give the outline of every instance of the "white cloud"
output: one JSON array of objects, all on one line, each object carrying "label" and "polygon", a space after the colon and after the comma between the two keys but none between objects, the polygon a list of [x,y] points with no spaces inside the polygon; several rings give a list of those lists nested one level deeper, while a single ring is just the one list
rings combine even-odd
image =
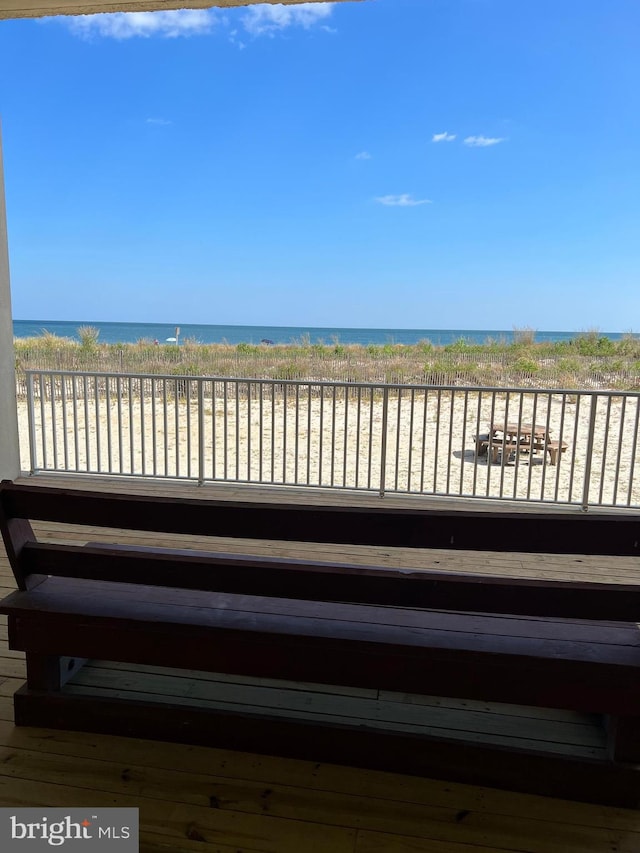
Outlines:
[{"label": "white cloud", "polygon": [[87,39],[97,36],[122,40],[138,37],[148,38],[153,36],[167,38],[183,37],[207,34],[212,31],[216,22],[215,13],[210,10],[176,10],[170,11],[121,13],[105,13],[67,18],[66,22],[73,33]]},{"label": "white cloud", "polygon": [[235,46],[240,50],[244,50],[246,48],[246,44],[238,37],[238,29],[233,29],[229,34],[229,42]]},{"label": "white cloud", "polygon": [[473,147],[489,147],[503,142],[506,138],[490,138],[482,136],[468,136],[463,141],[466,146]]},{"label": "white cloud", "polygon": [[355,155],[355,159],[358,160],[368,160],[372,159],[372,155],[367,151],[362,151]]},{"label": "white cloud", "polygon": [[[292,26],[297,26],[308,29],[328,18],[332,13],[332,3],[301,3],[303,4],[286,6],[281,4],[269,5],[258,5],[249,7],[242,18],[242,24],[249,33],[254,36],[267,35],[272,36],[277,32]],[[323,26],[325,30],[331,31],[329,27]]]},{"label": "white cloud", "polygon": [[394,206],[409,207],[433,203],[428,199],[415,199],[409,194],[401,194],[399,195],[388,195],[381,197],[377,197],[376,200],[380,204],[388,206]]},{"label": "white cloud", "polygon": [[445,131],[445,132],[432,135],[432,142],[436,143],[441,142],[450,142],[456,139],[456,134],[450,134]]},{"label": "white cloud", "polygon": [[[137,37],[148,38],[152,37],[167,38],[186,37],[209,34],[218,25],[228,25],[228,20],[217,11],[209,9],[193,10],[184,9],[158,12],[106,13],[68,17],[63,20],[73,34],[88,40],[99,37],[123,40]],[[249,6],[240,19],[242,28],[253,37],[264,35],[271,36],[290,27],[298,27],[308,30],[317,25],[326,32],[336,32],[324,22],[331,16],[333,3],[305,3],[289,6],[279,4]],[[238,36],[238,32],[236,28],[229,33],[229,40],[241,50],[246,46]]]}]

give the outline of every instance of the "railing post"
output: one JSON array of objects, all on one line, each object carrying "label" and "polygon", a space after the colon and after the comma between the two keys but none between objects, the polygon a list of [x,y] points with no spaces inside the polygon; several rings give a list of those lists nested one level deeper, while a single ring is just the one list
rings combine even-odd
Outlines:
[{"label": "railing post", "polygon": [[205,465],[205,455],[204,436],[205,432],[204,419],[205,415],[204,398],[204,379],[199,376],[198,381],[198,484],[203,486],[205,473],[204,469]]},{"label": "railing post", "polygon": [[597,406],[597,396],[593,395],[591,399],[591,404],[587,442],[585,461],[585,469],[582,504],[582,510],[586,512],[589,507],[590,476],[591,470],[595,430]]},{"label": "railing post", "polygon": [[389,401],[389,387],[385,385],[383,389],[382,430],[381,441],[381,462],[380,479],[379,496],[384,498],[386,483],[386,466],[387,444],[388,403]]},{"label": "railing post", "polygon": [[33,372],[27,372],[27,406],[29,434],[30,447],[29,451],[30,459],[30,474],[34,475],[36,471],[36,448],[35,419],[34,410],[35,404],[33,384]]}]

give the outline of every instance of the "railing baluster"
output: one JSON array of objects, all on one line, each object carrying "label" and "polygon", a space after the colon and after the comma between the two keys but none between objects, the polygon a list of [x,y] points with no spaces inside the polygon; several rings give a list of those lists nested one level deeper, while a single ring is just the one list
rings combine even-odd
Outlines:
[{"label": "railing baluster", "polygon": [[299,419],[300,397],[300,387],[299,383],[295,383],[295,408],[294,415],[295,419],[294,426],[294,445],[293,462],[294,466],[293,477],[293,483],[298,486],[298,469],[300,448],[299,435]]},{"label": "railing baluster", "polygon": [[94,400],[95,410],[95,424],[96,446],[96,467],[99,474],[102,470],[101,451],[101,432],[100,409],[99,389],[98,376],[97,374],[92,377],[93,381]]},{"label": "railing baluster", "polygon": [[[26,371],[26,387],[30,469],[168,477],[253,482],[318,486],[429,494],[464,495],[519,501],[610,506],[640,506],[636,477],[640,419],[640,393],[516,389],[436,387],[339,382],[210,378],[60,371]],[[527,443],[514,442],[515,465],[501,464],[499,476],[490,461],[501,440],[490,435],[487,462],[478,460],[475,435],[481,435],[485,421],[490,425],[512,423],[512,435],[529,435]],[[539,421],[548,439],[537,438],[527,427]],[[208,419],[207,386],[211,389],[211,427]],[[553,441],[554,467],[544,443]],[[538,462],[537,450],[544,452],[541,466]],[[505,405],[496,406],[498,393]]]},{"label": "railing baluster", "polygon": [[184,385],[185,380],[181,378],[176,378],[175,382],[174,405],[175,439],[175,469],[174,476],[180,477],[180,462],[181,448],[180,425],[180,399]]},{"label": "railing baluster", "polygon": [[158,475],[158,457],[157,434],[157,409],[156,400],[158,392],[158,380],[156,377],[152,377],[151,382],[151,419],[152,441],[152,468],[154,477]]},{"label": "railing baluster", "polygon": [[355,460],[354,483],[354,488],[359,488],[360,458],[361,447],[360,438],[361,426],[362,404],[362,387],[358,386],[356,391],[357,397],[356,420],[355,445]]},{"label": "railing baluster", "polygon": [[617,496],[623,446],[624,431],[624,427],[626,412],[626,397],[623,397],[622,400],[619,425],[617,451],[614,480],[611,504],[616,505],[617,503]]},{"label": "railing baluster", "polygon": [[205,469],[205,412],[204,379],[200,378],[197,381],[198,413],[198,426],[197,441],[198,463],[198,481],[201,486],[204,483],[206,474]]},{"label": "railing baluster", "polygon": [[129,442],[129,458],[130,474],[135,474],[135,437],[134,422],[133,399],[133,377],[129,376],[127,385],[128,403],[128,420]]},{"label": "railing baluster", "polygon": [[592,462],[595,431],[598,397],[594,394],[591,398],[591,405],[585,462],[585,467],[584,484],[582,500],[582,510],[587,511],[589,506],[590,486],[590,481]]},{"label": "railing baluster", "polygon": [[[487,450],[487,472],[486,497],[488,497],[490,493],[490,488],[492,471],[493,451],[494,441],[493,430],[490,428],[489,432],[489,438]],[[491,426],[495,423],[496,413],[495,415],[496,403],[496,392],[494,389],[491,395],[491,402],[489,422],[491,428]]]},{"label": "railing baluster", "polygon": [[163,380],[162,389],[162,402],[163,424],[163,448],[164,468],[163,473],[165,477],[169,476],[169,458],[168,435],[168,404],[167,381],[166,376]]},{"label": "railing baluster", "polygon": [[[550,392],[547,396],[547,412],[545,422],[545,430],[546,438],[544,442],[545,446],[543,450],[543,461],[541,477],[541,492],[540,499],[544,501],[545,499],[545,490],[546,476],[548,468],[547,463],[547,457],[548,451],[546,447],[546,442],[549,441],[549,437],[551,433],[551,427],[550,423],[552,403],[552,396]],[[558,473],[558,469],[556,465],[556,480]]]},{"label": "railing baluster", "polygon": [[474,458],[476,462],[473,467],[473,472],[471,494],[475,497],[477,488],[477,483],[478,465],[477,461],[479,457],[478,452],[479,446],[479,437],[481,433],[481,419],[482,397],[482,391],[480,390],[476,395],[476,402],[475,437]]},{"label": "railing baluster", "polygon": [[[501,499],[504,495],[504,484],[506,461],[504,458],[506,441],[507,439],[506,432],[503,431],[501,457],[501,467],[499,493]],[[510,392],[507,391],[505,402],[504,422],[501,424],[505,429],[509,418]],[[516,492],[516,483],[514,482],[513,498],[515,498]]]},{"label": "railing baluster", "polygon": [[40,403],[40,432],[42,448],[42,467],[45,471],[47,468],[46,424],[45,409],[46,388],[44,376],[41,372],[39,379]]},{"label": "railing baluster", "polygon": [[425,387],[423,395],[423,416],[422,425],[421,448],[420,486],[419,492],[424,492],[425,473],[426,447],[427,424],[428,404],[428,389]]},{"label": "railing baluster", "polygon": [[451,390],[450,393],[449,418],[448,443],[447,456],[448,464],[447,464],[446,487],[446,493],[450,494],[451,469],[451,465],[450,461],[452,456],[454,420],[456,394],[455,390]]},{"label": "railing baluster", "polygon": [[310,382],[307,389],[307,478],[306,485],[311,485],[311,464],[312,446],[311,442],[312,430],[312,403],[313,399],[312,392],[312,386]]},{"label": "railing baluster", "polygon": [[192,379],[186,380],[186,395],[185,399],[186,405],[186,475],[190,480],[192,476],[192,391]]},{"label": "railing baluster", "polygon": [[609,397],[607,401],[607,405],[605,423],[605,431],[604,440],[602,444],[602,455],[600,475],[600,482],[598,504],[602,505],[603,501],[604,487],[604,477],[609,447],[609,436],[611,420],[611,397]]},{"label": "railing baluster", "polygon": [[53,459],[53,468],[55,471],[58,467],[57,429],[56,406],[56,384],[54,374],[49,374],[50,390],[51,427]]},{"label": "railing baluster", "polygon": [[264,383],[260,381],[259,388],[259,421],[260,425],[259,430],[259,474],[258,478],[259,482],[263,482],[263,461],[264,439],[264,408],[263,404],[264,400]]},{"label": "railing baluster", "polygon": [[138,393],[140,401],[140,452],[142,476],[144,477],[147,472],[147,431],[144,414],[145,410],[145,380],[142,376],[138,381]]},{"label": "railing baluster", "polygon": [[[537,422],[538,400],[539,396],[537,392],[533,392],[533,406],[531,418],[531,432],[529,448],[529,465],[527,483],[526,499],[530,501],[533,469],[532,463],[535,439],[535,426]],[[520,432],[522,417],[522,394],[521,397],[521,403],[519,415],[518,430]],[[520,447],[519,443],[516,452],[516,456],[517,464],[519,461]]]},{"label": "railing baluster", "polygon": [[286,469],[287,457],[287,417],[288,401],[287,396],[288,386],[285,382],[283,385],[283,419],[282,468],[282,481],[285,485],[287,481]]},{"label": "railing baluster", "polygon": [[379,493],[382,498],[385,494],[386,478],[386,461],[387,439],[388,408],[389,392],[389,388],[385,385],[383,389],[382,414],[381,450],[380,481]]},{"label": "railing baluster", "polygon": [[34,383],[34,375],[30,372],[27,376],[27,402],[28,424],[30,444],[29,450],[30,462],[30,474],[35,474],[38,469],[37,458],[36,430],[35,427],[35,406]]},{"label": "railing baluster", "polygon": [[319,487],[323,485],[322,479],[324,434],[324,385],[320,384],[319,387],[320,392],[319,431],[319,460],[318,483]]},{"label": "railing baluster", "polygon": [[338,385],[332,384],[332,401],[331,424],[331,484],[333,488],[338,486],[336,480],[338,464],[338,440],[337,428],[338,416]]},{"label": "railing baluster", "polygon": [[61,380],[61,395],[62,417],[63,441],[64,471],[69,469],[69,457],[68,434],[67,409],[67,397],[66,393],[67,377],[62,375]]},{"label": "railing baluster", "polygon": [[251,474],[252,452],[251,444],[252,430],[252,411],[251,404],[253,383],[247,380],[246,387],[246,412],[247,434],[247,446],[246,450],[247,456],[247,471],[246,478],[247,482],[251,482],[252,478]]},{"label": "railing baluster", "polygon": [[640,424],[640,398],[635,397],[635,414],[633,432],[633,439],[631,451],[630,462],[629,476],[626,505],[631,506],[632,502],[635,466],[636,456],[638,441],[638,435]]},{"label": "railing baluster", "polygon": [[112,433],[111,408],[111,377],[106,376],[105,395],[106,420],[107,432],[107,465],[109,474],[113,473],[113,451],[112,442],[113,438]]},{"label": "railing baluster", "polygon": [[465,455],[466,436],[469,394],[469,390],[465,388],[464,395],[463,418],[461,442],[461,454],[460,477],[459,494],[462,495],[464,490],[463,487],[464,477]]},{"label": "railing baluster", "polygon": [[433,485],[433,494],[437,493],[438,471],[438,461],[440,438],[442,403],[442,389],[438,388],[436,395],[436,410],[435,431],[434,454]]},{"label": "railing baluster", "polygon": [[564,438],[565,413],[566,411],[567,395],[563,393],[562,400],[559,431],[557,440],[559,447],[557,461],[557,466],[555,476],[554,502],[558,503],[559,488],[560,484],[559,465],[563,454],[562,449]]},{"label": "railing baluster", "polygon": [[239,382],[235,382],[235,392],[234,396],[235,410],[235,476],[236,483],[240,478],[240,457],[239,436],[240,422],[239,399]]},{"label": "railing baluster", "polygon": [[124,473],[123,456],[123,433],[122,424],[123,420],[122,411],[122,387],[123,377],[120,376],[116,377],[117,389],[117,410],[118,444],[118,470],[120,474]]},{"label": "railing baluster", "polygon": [[343,386],[344,402],[344,416],[343,439],[343,466],[342,485],[344,489],[347,485],[348,467],[348,448],[349,444],[348,439],[349,434],[348,423],[349,425],[348,417],[349,401],[348,386]]},{"label": "railing baluster", "polygon": [[370,389],[369,410],[369,434],[368,457],[368,465],[367,486],[368,490],[372,488],[373,451],[374,439],[374,419],[375,397],[375,390],[372,385]]},{"label": "railing baluster", "polygon": [[216,393],[218,385],[215,379],[212,382],[212,452],[213,456],[212,461],[212,479],[216,481],[217,459],[217,400]]},{"label": "railing baluster", "polygon": [[276,407],[275,390],[275,383],[271,383],[271,434],[270,438],[271,454],[271,473],[270,482],[273,483],[275,478],[275,454],[276,450],[275,445],[275,437],[276,433],[275,426],[275,411]]},{"label": "railing baluster", "polygon": [[91,472],[90,434],[89,420],[88,379],[86,373],[83,377],[83,399],[85,442],[85,453],[86,451],[85,468],[86,472]]},{"label": "railing baluster", "polygon": [[411,388],[409,391],[409,400],[408,400],[410,408],[409,413],[408,438],[407,449],[407,480],[406,491],[411,492],[412,469],[413,459],[413,438],[414,420],[415,398],[415,389]]},{"label": "railing baluster", "polygon": [[[578,397],[576,403],[576,409],[574,419],[574,438],[571,456],[571,463],[569,487],[569,502],[571,502],[573,498],[573,493],[576,465],[576,457],[578,442],[578,428],[580,421],[580,410],[582,397]],[[593,406],[593,398],[591,397],[591,403]]]},{"label": "railing baluster", "polygon": [[395,454],[394,465],[394,475],[395,491],[398,491],[399,487],[400,460],[401,450],[402,410],[402,390],[399,386],[396,390],[397,394],[396,430]]}]

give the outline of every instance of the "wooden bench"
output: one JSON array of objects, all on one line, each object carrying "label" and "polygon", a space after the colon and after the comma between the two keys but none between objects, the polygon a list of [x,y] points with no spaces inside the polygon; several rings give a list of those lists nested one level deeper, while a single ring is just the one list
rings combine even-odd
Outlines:
[{"label": "wooden bench", "polygon": [[490,437],[489,433],[477,434],[474,438],[476,445],[476,457],[483,457],[487,455],[491,437]]},{"label": "wooden bench", "polygon": [[548,451],[550,455],[550,461],[551,465],[556,465],[560,457],[560,453],[565,453],[568,448],[568,444],[565,442],[560,442],[556,440],[546,442],[544,447],[545,451]]},{"label": "wooden bench", "polygon": [[[638,556],[639,515],[523,513],[301,505],[152,497],[5,483],[0,486],[0,524],[18,588],[0,604],[8,619],[10,648],[26,652],[27,684],[14,695],[16,724],[155,738],[367,767],[634,807],[640,802],[640,650],[639,585],[517,579],[459,572],[449,573],[331,561],[318,562],[258,554],[271,544],[285,550],[303,542],[451,550],[486,565],[486,551]],[[245,553],[206,551],[141,546],[130,531],[239,538]],[[33,527],[47,531],[38,542]]]},{"label": "wooden bench", "polygon": [[556,440],[530,442],[522,442],[504,441],[497,439],[492,442],[491,447],[491,461],[497,464],[499,457],[504,465],[513,453],[528,453],[532,450],[537,451],[549,452],[550,456],[550,464],[553,466],[557,465],[560,453],[565,453],[569,445],[565,442],[560,442]]},{"label": "wooden bench", "polygon": [[513,453],[518,454],[529,448],[529,445],[510,441],[496,440],[491,444],[491,462],[495,464],[500,460],[504,465],[507,462]]}]

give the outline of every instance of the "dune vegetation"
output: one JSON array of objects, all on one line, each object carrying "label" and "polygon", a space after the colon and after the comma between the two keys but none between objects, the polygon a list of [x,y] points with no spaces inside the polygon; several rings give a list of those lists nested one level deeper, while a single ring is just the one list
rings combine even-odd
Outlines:
[{"label": "dune vegetation", "polygon": [[518,329],[510,340],[488,339],[480,345],[462,338],[448,345],[436,346],[426,339],[415,345],[387,344],[366,346],[345,344],[336,339],[328,343],[314,343],[307,337],[282,345],[238,343],[203,344],[187,339],[178,344],[157,344],[152,340],[141,339],[135,343],[103,343],[96,328],[86,326],[78,328],[78,339],[64,338],[45,332],[38,337],[15,339],[16,368],[20,385],[26,370],[60,370],[117,373],[130,373],[372,383],[582,389],[640,390],[640,337],[630,334],[615,340],[594,331],[584,332],[567,341],[555,342],[536,342],[534,329]]}]

